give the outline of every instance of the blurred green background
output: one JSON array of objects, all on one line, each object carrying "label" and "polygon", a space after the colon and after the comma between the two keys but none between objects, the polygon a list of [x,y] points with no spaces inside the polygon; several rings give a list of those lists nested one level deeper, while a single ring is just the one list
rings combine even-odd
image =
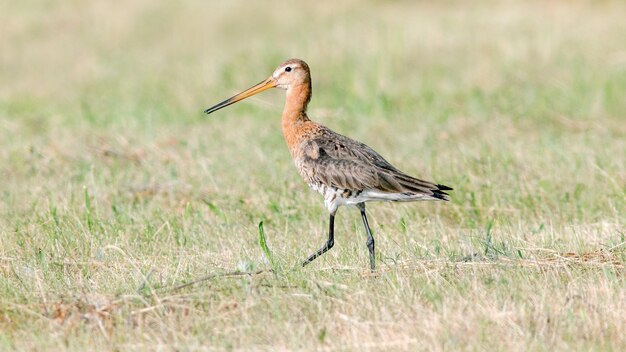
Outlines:
[{"label": "blurred green background", "polygon": [[[0,349],[80,349],[105,341],[111,349],[197,348],[236,349],[501,349],[602,348],[620,350],[625,345],[624,218],[626,211],[626,3],[619,1],[440,1],[250,2],[240,1],[0,1],[0,343]],[[338,214],[336,247],[307,270],[291,269],[324,242],[327,216],[320,196],[310,191],[296,173],[279,129],[284,92],[269,91],[207,117],[201,111],[267,77],[279,63],[293,56],[305,60],[312,69],[313,97],[308,116],[336,131],[370,145],[403,171],[456,188],[449,204],[381,204],[369,206],[381,270],[379,278],[362,278],[359,273],[367,268],[367,250],[358,212],[342,208]],[[283,269],[274,275],[219,279],[172,294],[166,288],[216,272],[265,268],[269,265],[258,245],[258,222],[264,221],[269,247]]]}]

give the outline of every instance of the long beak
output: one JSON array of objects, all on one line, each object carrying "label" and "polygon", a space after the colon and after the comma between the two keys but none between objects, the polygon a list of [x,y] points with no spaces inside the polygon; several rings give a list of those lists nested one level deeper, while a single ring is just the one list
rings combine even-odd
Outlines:
[{"label": "long beak", "polygon": [[230,98],[225,100],[214,106],[209,108],[204,111],[206,114],[210,114],[220,109],[235,103],[246,98],[254,95],[271,88],[276,87],[277,81],[273,77],[269,77],[269,78],[250,88]]}]

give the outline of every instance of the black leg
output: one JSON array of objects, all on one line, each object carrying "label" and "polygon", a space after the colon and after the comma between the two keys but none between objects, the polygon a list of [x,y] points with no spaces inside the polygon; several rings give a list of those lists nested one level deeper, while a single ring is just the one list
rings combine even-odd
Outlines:
[{"label": "black leg", "polygon": [[365,205],[360,203],[359,207],[364,225],[367,233],[367,240],[366,244],[369,250],[370,258],[370,263],[371,271],[374,272],[375,270],[375,256],[374,252],[375,246],[375,242],[370,229],[365,211]]},{"label": "black leg", "polygon": [[330,217],[329,226],[329,230],[328,239],[324,246],[319,249],[318,251],[311,255],[308,259],[304,261],[302,265],[303,267],[305,266],[324,253],[333,247],[334,243],[334,214],[331,214]]}]

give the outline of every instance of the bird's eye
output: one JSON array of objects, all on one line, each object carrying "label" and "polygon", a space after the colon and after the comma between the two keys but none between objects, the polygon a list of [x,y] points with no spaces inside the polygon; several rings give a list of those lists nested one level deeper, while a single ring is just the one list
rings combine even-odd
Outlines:
[{"label": "bird's eye", "polygon": [[289,72],[293,69],[292,68],[288,66],[288,67],[285,68],[286,73],[287,72]]}]

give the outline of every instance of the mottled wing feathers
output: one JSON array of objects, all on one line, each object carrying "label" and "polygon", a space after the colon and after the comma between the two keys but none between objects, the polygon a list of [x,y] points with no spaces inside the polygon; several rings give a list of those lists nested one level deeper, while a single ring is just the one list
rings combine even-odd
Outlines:
[{"label": "mottled wing feathers", "polygon": [[303,158],[301,163],[304,173],[311,182],[318,182],[327,186],[354,191],[373,190],[386,193],[398,193],[406,196],[421,195],[443,200],[448,200],[448,195],[443,191],[452,189],[451,188],[415,178],[405,174],[393,166],[370,147],[324,128],[316,137],[305,142],[301,145]]},{"label": "mottled wing feathers", "polygon": [[315,179],[325,185],[340,189],[359,190],[377,187],[379,184],[378,175],[375,168],[366,166],[351,160],[339,159],[335,159],[324,153],[322,148],[320,156],[316,163],[316,170],[314,176]]},{"label": "mottled wing feathers", "polygon": [[324,149],[331,158],[341,160],[350,160],[367,163],[372,165],[391,170],[398,170],[388,162],[379,154],[367,145],[334,132],[327,128],[321,126],[320,135],[312,140],[317,144],[319,148]]}]

